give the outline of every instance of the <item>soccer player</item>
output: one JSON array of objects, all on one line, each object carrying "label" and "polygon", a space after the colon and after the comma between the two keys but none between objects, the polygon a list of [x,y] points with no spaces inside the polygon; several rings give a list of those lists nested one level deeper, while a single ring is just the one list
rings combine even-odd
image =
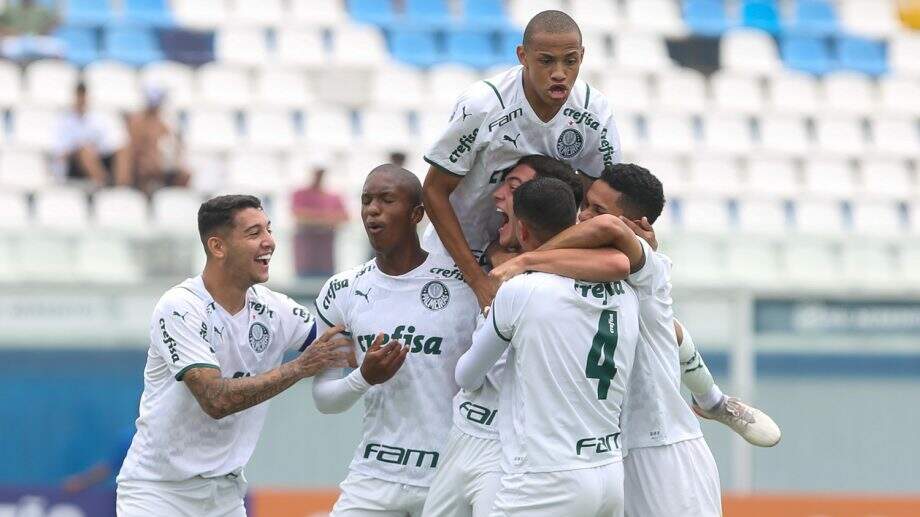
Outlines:
[{"label": "soccer player", "polygon": [[425,179],[424,194],[426,208],[432,224],[426,231],[423,241],[425,248],[434,253],[449,253],[476,294],[481,307],[488,305],[497,287],[481,269],[478,261],[486,247],[495,237],[502,218],[492,209],[491,193],[501,184],[504,175],[522,156],[540,154],[560,159],[590,177],[598,177],[605,166],[620,161],[619,138],[610,107],[604,95],[577,78],[584,53],[580,29],[571,17],[559,11],[544,11],[533,17],[525,28],[522,45],[516,49],[520,65],[490,79],[473,84],[458,99],[448,127],[424,158],[431,166]]},{"label": "soccer player", "polygon": [[[136,432],[118,476],[117,509],[118,516],[246,516],[243,500],[246,485],[242,470],[253,454],[269,405],[261,404],[304,378],[328,368],[346,366],[350,341],[331,338],[340,329],[331,329],[316,340],[316,322],[306,310],[291,299],[259,285],[268,279],[270,260],[275,249],[270,224],[257,197],[236,195],[216,197],[200,205],[197,227],[208,258],[202,274],[168,290],[157,303],[151,321],[150,342]],[[302,353],[293,360],[281,365],[284,352],[299,349]]]},{"label": "soccer player", "polygon": [[[623,470],[620,447],[620,414],[626,392],[639,333],[638,302],[634,290],[622,282],[592,283],[544,273],[520,275],[500,286],[485,323],[476,332],[470,350],[457,362],[457,382],[463,389],[479,389],[492,366],[508,351],[500,400],[503,478],[491,515],[562,516],[623,515]],[[542,177],[521,185],[515,192],[512,225],[524,250],[533,250],[575,222],[577,210],[571,190],[562,181]],[[621,256],[621,267],[628,271],[628,261]]]},{"label": "soccer player", "polygon": [[360,368],[348,373],[339,368],[322,373],[314,380],[313,395],[317,406],[323,413],[343,412],[363,396],[365,401],[364,432],[331,515],[338,517],[403,517],[420,515],[451,425],[452,398],[458,389],[453,377],[457,359],[468,348],[479,311],[476,299],[449,257],[427,253],[421,247],[416,228],[424,213],[419,180],[410,172],[393,165],[382,165],[371,171],[363,187],[361,215],[375,258],[363,265],[330,278],[315,301],[319,328],[342,326],[352,336]]}]

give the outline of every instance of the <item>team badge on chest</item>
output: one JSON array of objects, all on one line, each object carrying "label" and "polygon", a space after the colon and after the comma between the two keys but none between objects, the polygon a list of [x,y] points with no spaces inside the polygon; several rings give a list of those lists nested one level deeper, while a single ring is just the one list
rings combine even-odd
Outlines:
[{"label": "team badge on chest", "polygon": [[269,345],[271,341],[271,337],[269,329],[262,322],[255,322],[250,325],[248,334],[249,344],[256,353],[262,353]]},{"label": "team badge on chest", "polygon": [[424,285],[420,294],[421,301],[429,310],[440,310],[444,308],[448,305],[450,297],[449,291],[446,285],[439,281],[431,281]]},{"label": "team badge on chest", "polygon": [[557,141],[557,151],[562,158],[571,158],[578,154],[582,149],[584,144],[584,137],[576,128],[568,128],[562,131]]}]

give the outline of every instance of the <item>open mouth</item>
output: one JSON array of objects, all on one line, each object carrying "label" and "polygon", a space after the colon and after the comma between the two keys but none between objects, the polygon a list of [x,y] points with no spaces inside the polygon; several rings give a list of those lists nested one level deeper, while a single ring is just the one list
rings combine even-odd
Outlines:
[{"label": "open mouth", "polygon": [[496,208],[496,212],[500,214],[502,218],[502,222],[499,229],[499,234],[504,234],[506,230],[510,227],[509,223],[510,219],[507,213],[506,213],[500,208]]},{"label": "open mouth", "polygon": [[549,91],[551,98],[558,100],[567,98],[568,92],[568,88],[564,85],[558,84],[550,87]]},{"label": "open mouth", "polygon": [[255,261],[259,263],[261,265],[265,267],[268,267],[272,255],[271,253],[267,253],[256,257]]},{"label": "open mouth", "polygon": [[380,233],[385,227],[379,223],[375,222],[368,222],[365,226],[368,233],[375,234]]}]

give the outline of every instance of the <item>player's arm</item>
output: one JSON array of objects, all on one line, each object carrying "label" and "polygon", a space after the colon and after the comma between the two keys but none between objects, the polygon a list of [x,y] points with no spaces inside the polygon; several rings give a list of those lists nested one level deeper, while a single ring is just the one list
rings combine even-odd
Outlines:
[{"label": "player's arm", "polygon": [[478,327],[473,336],[472,344],[469,350],[459,358],[455,372],[455,380],[460,388],[468,390],[475,390],[481,387],[484,382],[488,372],[500,358],[510,344],[510,339],[501,334],[494,320],[494,311],[490,311],[486,322]]},{"label": "player's arm", "polygon": [[641,245],[636,239],[636,234],[624,221],[617,217],[609,214],[602,214],[576,225],[571,226],[540,247],[539,250],[600,248],[611,247],[622,252],[629,260],[633,271],[640,269],[644,263],[644,253]]},{"label": "player's arm", "polygon": [[490,276],[504,282],[525,271],[538,271],[591,282],[607,282],[626,279],[630,272],[630,262],[624,253],[611,248],[598,248],[594,249],[567,249],[539,250],[522,254],[493,269]]},{"label": "player's arm", "polygon": [[383,344],[384,334],[378,334],[363,359],[360,369],[356,369],[345,375],[343,369],[333,369],[322,372],[314,378],[312,393],[317,409],[324,414],[340,413],[350,408],[371,386],[385,382],[394,376],[405,361],[409,348],[398,341],[391,341],[385,345]]},{"label": "player's arm", "polygon": [[192,367],[185,372],[182,379],[195,397],[203,411],[214,419],[219,419],[257,405],[271,398],[285,390],[303,378],[310,377],[328,368],[339,368],[347,366],[347,349],[354,345],[346,339],[333,337],[343,329],[333,326],[309,346],[295,359],[265,373],[250,377],[230,378],[222,378],[219,370],[211,367]]},{"label": "player's arm", "polygon": [[432,165],[427,173],[423,188],[423,197],[426,211],[442,243],[461,271],[466,282],[473,290],[481,307],[488,305],[494,297],[497,288],[480,267],[471,251],[456,214],[449,200],[449,196],[459,184],[462,178],[436,166]]}]

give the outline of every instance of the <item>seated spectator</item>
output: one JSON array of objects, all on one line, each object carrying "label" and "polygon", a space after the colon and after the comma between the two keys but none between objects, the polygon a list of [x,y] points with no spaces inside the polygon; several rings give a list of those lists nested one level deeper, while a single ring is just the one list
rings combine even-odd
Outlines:
[{"label": "seated spectator", "polygon": [[20,61],[24,61],[46,57],[62,57],[64,49],[63,42],[49,35],[56,26],[57,20],[55,13],[46,7],[31,0],[21,0],[17,2],[9,2],[0,15],[0,38],[2,38],[2,54],[9,59]]},{"label": "seated spectator", "polygon": [[181,162],[182,146],[178,136],[161,117],[161,107],[165,99],[165,93],[162,89],[151,87],[145,90],[145,109],[131,116],[128,121],[129,149],[131,168],[137,187],[148,194],[163,186],[187,186],[191,175]]},{"label": "seated spectator", "polygon": [[116,185],[129,187],[132,183],[127,150],[124,144],[124,132],[118,127],[112,127],[102,119],[87,112],[87,92],[85,84],[79,82],[75,91],[75,102],[73,110],[65,114],[59,126],[56,147],[58,159],[62,166],[64,176],[68,180],[87,181],[97,188]]},{"label": "seated spectator", "polygon": [[297,226],[295,237],[295,268],[298,276],[317,276],[328,277],[336,271],[334,255],[336,229],[349,219],[341,195],[323,189],[322,184],[325,168],[321,165],[314,168],[312,184],[293,193],[292,208]]}]

